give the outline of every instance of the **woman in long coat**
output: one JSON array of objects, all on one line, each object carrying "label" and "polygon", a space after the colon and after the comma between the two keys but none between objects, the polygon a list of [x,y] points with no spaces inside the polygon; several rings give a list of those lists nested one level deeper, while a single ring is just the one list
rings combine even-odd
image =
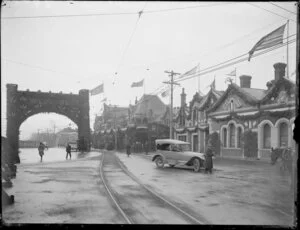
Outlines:
[{"label": "woman in long coat", "polygon": [[212,147],[213,146],[209,145],[206,151],[205,156],[205,172],[209,172],[212,173],[213,164],[213,160],[212,157],[214,156],[213,152]]}]

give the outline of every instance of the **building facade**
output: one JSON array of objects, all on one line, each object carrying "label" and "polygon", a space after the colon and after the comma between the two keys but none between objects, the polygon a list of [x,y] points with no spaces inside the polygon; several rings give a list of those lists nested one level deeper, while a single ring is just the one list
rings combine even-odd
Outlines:
[{"label": "building facade", "polygon": [[[233,83],[229,85],[225,92],[213,106],[213,107],[207,110],[208,115],[209,133],[218,132],[221,142],[221,156],[243,157],[266,158],[270,158],[271,148],[284,147],[294,147],[292,136],[293,124],[295,117],[295,83],[284,77],[285,73],[286,64],[277,62],[274,66],[274,80],[267,83],[267,89],[259,89],[251,88],[251,76],[244,75],[240,76],[240,86]],[[257,134],[257,149],[259,150],[252,155],[245,155],[243,148],[243,143],[248,140],[243,140],[243,133],[250,130]]]},{"label": "building facade", "polygon": [[[221,142],[220,151],[221,156],[239,157],[270,158],[271,148],[286,147],[291,147],[295,149],[295,143],[293,139],[293,132],[295,116],[295,83],[285,77],[285,72],[286,64],[277,62],[274,66],[274,80],[267,82],[265,89],[251,88],[251,76],[245,75],[240,76],[240,85],[233,83],[229,84],[225,92],[216,90],[212,85],[209,92],[205,95],[201,97],[197,92],[187,108],[186,101],[186,95],[183,89],[181,96],[181,105],[177,116],[175,120],[175,138],[181,140],[191,143],[191,150],[198,152],[205,152],[207,142],[210,134],[217,133]],[[251,154],[245,155],[244,148],[245,141],[244,137],[245,131],[252,131],[256,137],[257,152]]]}]

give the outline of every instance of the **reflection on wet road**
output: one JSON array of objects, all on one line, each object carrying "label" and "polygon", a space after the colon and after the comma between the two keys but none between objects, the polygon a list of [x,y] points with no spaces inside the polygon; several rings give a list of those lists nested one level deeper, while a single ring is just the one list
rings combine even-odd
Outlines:
[{"label": "reflection on wet road", "polygon": [[[44,151],[43,162],[50,162],[65,161],[66,159],[66,153],[65,148],[48,148],[50,149]],[[39,156],[37,148],[21,148],[20,150],[19,157],[20,155],[21,164],[32,163],[39,163],[40,161],[40,156]],[[97,156],[95,154],[97,153],[93,152],[85,153],[77,152],[72,152],[71,155],[72,155],[71,160],[80,159],[80,158]]]}]

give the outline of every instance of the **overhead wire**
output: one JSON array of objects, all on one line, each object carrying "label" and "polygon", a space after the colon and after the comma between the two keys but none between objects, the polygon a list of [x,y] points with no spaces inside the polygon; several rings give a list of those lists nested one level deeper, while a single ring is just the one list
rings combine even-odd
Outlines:
[{"label": "overhead wire", "polygon": [[288,18],[279,14],[276,13],[272,11],[256,5],[252,3],[248,2],[246,3],[249,4],[257,8],[259,8],[266,11],[278,16],[287,19],[285,20],[290,20],[294,22],[296,22],[296,21],[290,18]]},{"label": "overhead wire", "polygon": [[[212,67],[209,67],[203,70],[200,71],[202,72],[194,73],[196,74],[185,78],[183,78],[178,80],[175,82],[179,82],[197,77],[200,75],[202,76],[209,73],[214,72],[221,69],[226,68],[235,64],[242,62],[249,59],[247,58],[249,57],[245,57],[233,62],[234,63],[228,63],[223,66],[218,66],[221,64],[213,65],[216,66],[214,69],[212,65]],[[269,49],[258,53],[254,53],[252,57],[260,56],[261,55],[270,52],[274,50],[282,47],[288,44],[292,43],[296,41],[296,38],[285,43],[283,43],[279,45],[273,47]],[[243,54],[245,55],[240,55],[243,56],[248,55],[248,53]],[[233,59],[235,59],[234,57]],[[209,70],[210,69],[212,70]]]},{"label": "overhead wire", "polygon": [[286,11],[293,14],[297,15],[297,13],[291,11],[286,9],[286,8],[280,6],[274,3],[270,2],[269,3],[271,4]]},{"label": "overhead wire", "polygon": [[[115,13],[102,13],[84,14],[80,14],[60,15],[50,15],[30,16],[23,16],[5,17],[1,17],[1,19],[25,19],[44,18],[60,18],[79,17],[84,17],[103,16],[110,16],[129,15],[133,15],[137,13],[135,12],[119,12]],[[222,5],[236,4],[238,3],[215,3],[217,4],[202,5],[185,7],[173,8],[157,10],[151,10],[145,11],[142,13],[147,14],[156,13],[173,11],[190,9],[197,8],[210,7]]]},{"label": "overhead wire", "polygon": [[[147,4],[147,2],[146,2],[142,10],[138,12],[138,17],[135,24],[134,28],[131,34],[128,42],[123,52],[119,63],[116,70],[114,78],[115,76],[116,78],[116,76],[118,73],[120,66],[122,63],[125,55],[129,46],[130,46],[132,39],[137,27],[138,23]],[[114,79],[113,84],[115,83],[115,78]]]}]

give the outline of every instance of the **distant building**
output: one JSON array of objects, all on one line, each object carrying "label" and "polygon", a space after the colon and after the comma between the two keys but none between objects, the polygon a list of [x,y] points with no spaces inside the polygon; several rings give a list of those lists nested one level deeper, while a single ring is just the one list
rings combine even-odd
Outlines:
[{"label": "distant building", "polygon": [[61,146],[59,147],[65,146],[70,142],[77,142],[78,138],[78,134],[77,130],[73,129],[69,127],[67,127],[56,133],[56,146]]},{"label": "distant building", "polygon": [[118,149],[124,149],[127,143],[134,145],[142,145],[149,141],[154,147],[154,140],[161,137],[166,137],[168,128],[163,122],[163,118],[166,111],[167,107],[160,99],[157,95],[148,95],[144,94],[140,100],[136,101],[135,105],[129,105],[129,107],[121,107],[104,105],[104,110],[101,116],[96,117],[94,127],[94,146],[100,148],[106,148],[113,149],[116,143]]}]

